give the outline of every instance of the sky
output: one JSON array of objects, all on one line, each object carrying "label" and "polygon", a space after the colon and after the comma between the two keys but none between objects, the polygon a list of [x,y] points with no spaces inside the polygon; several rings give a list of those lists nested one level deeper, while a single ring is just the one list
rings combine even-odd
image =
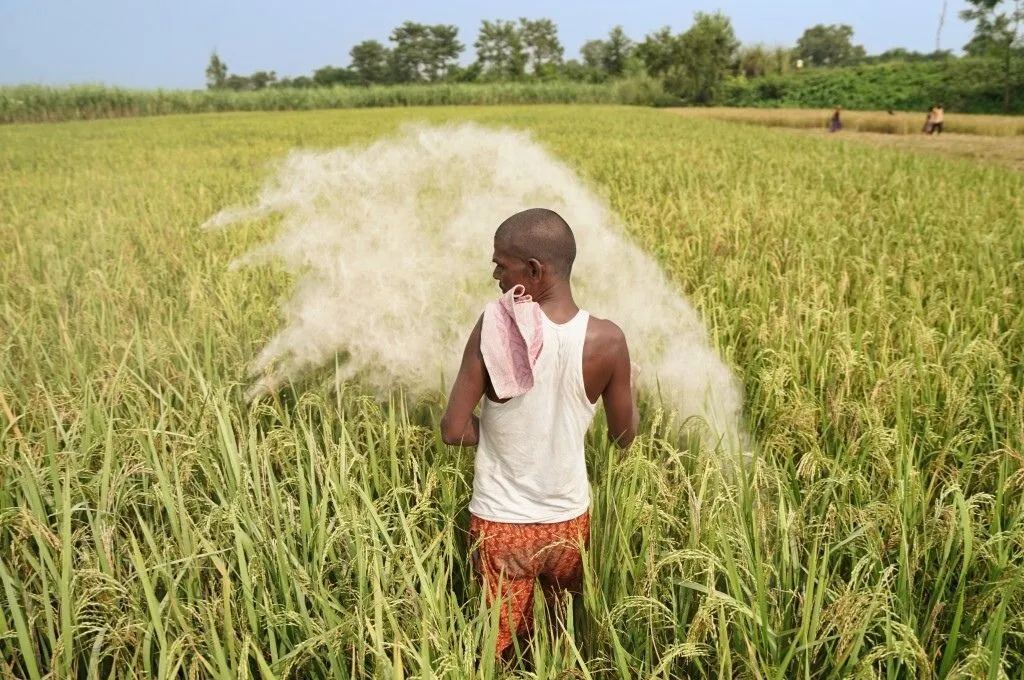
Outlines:
[{"label": "sky", "polygon": [[[781,0],[715,0],[708,2],[677,0],[499,0],[391,1],[253,0],[0,0],[0,85],[27,83],[56,85],[90,83],[148,88],[203,88],[205,81],[204,70],[214,49],[234,74],[273,69],[281,77],[308,74],[325,64],[347,66],[349,48],[366,38],[386,42],[391,29],[406,20],[458,25],[460,39],[466,46],[463,63],[473,60],[472,44],[482,19],[551,18],[557,23],[567,59],[574,57],[585,40],[603,37],[618,23],[635,41],[667,24],[679,32],[690,26],[694,12],[720,10],[730,17],[738,38],[745,43],[793,45],[805,28],[819,23],[852,25],[856,41],[874,54],[896,46],[925,52],[934,49],[942,0]],[[940,46],[957,51],[970,39],[971,28],[957,17],[966,1],[950,0]]]}]

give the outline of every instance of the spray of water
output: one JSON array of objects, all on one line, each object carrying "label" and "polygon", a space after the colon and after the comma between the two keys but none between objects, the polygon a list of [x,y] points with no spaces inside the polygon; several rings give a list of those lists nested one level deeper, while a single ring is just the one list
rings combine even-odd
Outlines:
[{"label": "spray of water", "polygon": [[283,327],[252,362],[253,383],[250,398],[267,393],[311,368],[335,362],[340,354],[348,357],[337,369],[341,380],[356,378],[382,395],[400,386],[414,395],[438,390],[455,376],[465,339],[487,301],[501,294],[490,275],[493,231],[506,217],[527,207],[548,207],[560,213],[575,231],[578,253],[572,279],[577,302],[593,314],[616,321],[625,331],[633,359],[641,368],[641,387],[656,392],[685,419],[697,415],[714,438],[741,446],[741,392],[737,380],[710,345],[700,319],[650,257],[630,242],[607,205],[570,170],[525,133],[466,125],[407,128],[396,137],[365,146],[321,152],[297,151],[290,154],[263,188],[255,205],[224,210],[209,220],[206,227],[223,227],[277,213],[283,219],[277,236],[232,264],[245,267],[278,260],[297,276],[294,292],[282,305]]}]

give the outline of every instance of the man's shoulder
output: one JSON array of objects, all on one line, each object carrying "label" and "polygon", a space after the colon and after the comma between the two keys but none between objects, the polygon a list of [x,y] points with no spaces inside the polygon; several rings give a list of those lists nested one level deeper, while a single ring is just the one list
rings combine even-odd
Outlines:
[{"label": "man's shoulder", "polygon": [[588,344],[594,344],[596,349],[604,352],[621,348],[626,346],[625,336],[621,328],[611,320],[590,316],[586,338]]}]

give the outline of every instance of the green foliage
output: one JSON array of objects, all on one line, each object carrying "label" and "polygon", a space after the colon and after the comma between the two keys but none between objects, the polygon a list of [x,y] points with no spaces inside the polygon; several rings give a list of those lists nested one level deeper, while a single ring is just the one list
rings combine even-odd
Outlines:
[{"label": "green foliage", "polygon": [[599,73],[576,59],[572,59],[565,62],[560,70],[560,76],[565,79],[571,82],[599,82],[599,79],[595,80],[595,76]]},{"label": "green foliage", "polygon": [[605,56],[608,50],[608,45],[606,41],[599,39],[593,39],[585,42],[580,49],[581,57],[582,61],[581,66],[581,73],[584,79],[590,82],[603,82],[608,79],[608,75],[604,67],[605,61]]},{"label": "green foliage", "polygon": [[228,74],[228,66],[219,57],[217,53],[213,52],[206,70],[206,80],[208,89],[218,89],[224,87],[225,82]]},{"label": "green foliage", "polygon": [[[734,78],[727,83],[720,104],[743,107],[829,108],[840,104],[847,108],[869,110],[909,110],[926,111],[936,102],[942,102],[948,111],[972,113],[998,113],[1004,111],[1004,76],[1002,66],[997,60],[966,58],[912,63],[895,62],[835,69],[810,69],[801,73],[752,79]],[[1024,87],[1014,87],[1007,112],[1024,113]]]},{"label": "green foliage", "polygon": [[453,66],[449,72],[448,81],[455,83],[481,83],[483,79],[482,77],[483,73],[482,67],[479,61],[475,61],[465,67],[457,64]]},{"label": "green foliage", "polygon": [[283,78],[279,79],[274,83],[273,87],[281,89],[304,89],[318,86],[316,82],[311,78],[307,76],[299,76],[294,78]]},{"label": "green foliage", "polygon": [[387,83],[389,75],[389,65],[391,61],[390,50],[377,40],[365,40],[352,47],[350,51],[350,64],[349,68],[355,75],[358,82],[364,85]]},{"label": "green foliage", "polygon": [[260,90],[276,83],[277,78],[275,71],[257,71],[249,76],[252,90]]},{"label": "green foliage", "polygon": [[582,62],[570,62],[562,72],[568,79],[590,82],[603,82],[613,79],[637,75],[645,70],[643,63],[636,55],[636,45],[626,34],[621,26],[615,26],[609,33],[606,39],[594,39],[586,41],[580,49]]},{"label": "green foliage", "polygon": [[970,7],[959,14],[964,21],[974,22],[974,32],[972,38],[964,47],[965,52],[971,56],[1002,58],[1018,46],[1021,40],[1020,30],[1024,17],[1024,4],[1019,0],[966,0]]},{"label": "green foliage", "polygon": [[943,61],[955,58],[950,50],[942,50],[926,53],[909,50],[902,48],[893,48],[876,55],[868,55],[862,58],[857,62],[860,64],[873,64],[898,61],[899,62],[908,62],[912,63],[926,61]]},{"label": "green foliage", "polygon": [[313,84],[320,87],[331,87],[337,85],[341,85],[350,84],[356,81],[357,76],[350,69],[331,66],[325,66],[315,71],[312,78]]},{"label": "green foliage", "polygon": [[702,105],[712,104],[718,100],[739,46],[730,21],[725,15],[719,12],[712,13],[696,12],[693,26],[679,37],[679,52],[682,58],[681,79],[681,93],[685,101]]},{"label": "green foliage", "polygon": [[819,24],[807,29],[797,41],[796,50],[798,57],[804,59],[809,65],[820,66],[842,66],[854,64],[864,57],[866,53],[862,45],[853,45],[852,40],[854,32],[852,27],[846,24],[836,25],[825,25]]},{"label": "green foliage", "polygon": [[550,19],[544,18],[536,20],[520,18],[520,33],[523,46],[533,75],[545,79],[549,79],[557,75],[557,69],[562,64],[564,56],[564,49],[558,37],[556,24]]},{"label": "green foliage", "polygon": [[392,31],[389,39],[394,45],[390,53],[391,74],[392,82],[403,83],[424,81],[433,82],[443,79],[455,64],[464,47],[457,39],[458,29],[453,25],[428,25],[407,21]]},{"label": "green foliage", "polygon": [[37,122],[235,111],[272,111],[383,107],[529,104],[579,104],[678,105],[679,100],[665,95],[659,83],[646,78],[633,78],[601,84],[565,81],[543,82],[446,83],[358,87],[320,87],[268,88],[261,91],[234,91],[230,89],[207,91],[134,90],[96,86],[79,86],[64,88],[21,86],[0,89],[0,123]]},{"label": "green foliage", "polygon": [[[972,0],[962,17],[975,23],[975,36],[967,50],[991,56],[958,60],[947,51],[920,53],[898,48],[870,56],[852,42],[853,30],[849,25],[815,25],[804,32],[795,48],[755,44],[740,47],[728,16],[696,12],[692,26],[677,35],[667,25],[636,44],[616,25],[605,39],[589,40],[581,48],[581,58],[566,61],[555,23],[551,19],[483,20],[475,44],[477,59],[466,67],[456,62],[463,49],[456,26],[405,22],[391,31],[392,50],[373,39],[352,46],[349,67],[324,66],[309,76],[279,79],[274,71],[260,71],[247,76],[231,73],[214,51],[206,70],[207,89],[241,92],[269,89],[291,92],[260,100],[204,99],[184,93],[143,93],[119,89],[73,88],[64,100],[46,88],[5,92],[0,118],[6,121],[47,118],[37,111],[26,118],[20,112],[45,100],[60,108],[74,100],[73,109],[48,114],[54,118],[95,116],[106,107],[114,115],[149,115],[148,111],[249,110],[280,107],[286,101],[296,108],[337,108],[372,105],[364,102],[471,102],[480,98],[474,91],[443,90],[435,96],[416,91],[360,94],[345,92],[314,94],[301,91],[345,85],[390,85],[445,82],[450,84],[515,82],[566,83],[568,89],[524,90],[525,101],[576,101],[572,84],[596,85],[644,74],[660,82],[661,93],[653,101],[641,96],[642,103],[775,107],[881,109],[925,110],[939,100],[951,111],[986,113],[1024,111],[1024,47],[1019,47],[1019,26],[1024,17],[1024,0]],[[82,107],[76,102],[94,96],[101,100]],[[807,62],[807,69],[795,73],[797,58]],[[618,88],[611,87],[604,96],[614,102]],[[822,68],[830,64],[855,64],[845,68]]]},{"label": "green foliage", "polygon": [[514,22],[505,20],[483,20],[474,46],[477,51],[477,61],[480,65],[482,76],[492,80],[505,79],[518,80],[525,75],[528,57],[525,47],[522,27]]},{"label": "green foliage", "polygon": [[633,41],[626,35],[621,25],[617,25],[610,31],[607,39],[603,44],[603,51],[600,57],[600,64],[603,71],[611,78],[622,76],[626,71],[628,61],[634,49]]},{"label": "green foliage", "polygon": [[231,74],[222,83],[221,88],[236,91],[256,91],[277,85],[277,79],[275,71],[257,71],[248,76],[244,76],[237,74]]},{"label": "green foliage", "polygon": [[730,71],[736,67],[738,41],[735,36],[730,20],[720,12],[711,13],[697,12],[692,26],[684,33],[675,36],[668,25],[649,35],[636,48],[636,55],[644,65],[648,74],[661,80],[666,91],[676,94],[688,103],[706,105],[718,100]]},{"label": "green foliage", "polygon": [[[320,87],[307,77],[279,81],[259,92],[252,92],[247,78],[234,90],[233,74],[223,89],[203,91],[132,90],[97,86],[58,88],[27,86],[0,88],[0,123],[50,121],[210,112],[468,104],[556,103],[614,103],[665,106],[681,104],[686,72],[668,60],[666,72],[648,60],[649,75],[606,82],[602,72],[570,59],[559,71],[559,78],[548,82],[538,79],[517,83],[477,83],[483,76],[480,63],[450,70],[447,83],[396,86],[346,87]],[[999,61],[983,59],[952,59],[944,62],[890,63],[841,69],[811,69],[804,72],[753,78],[733,77],[723,81],[717,104],[742,107],[830,108],[839,103],[849,109],[926,111],[934,102],[942,102],[950,112],[995,113],[1003,110],[1002,70]],[[651,55],[653,47],[678,49],[678,37],[661,31],[637,46],[637,55]],[[1024,113],[1024,87],[1014,91],[1011,111]]]},{"label": "green foliage", "polygon": [[643,41],[636,46],[636,54],[644,64],[647,72],[650,76],[674,83],[680,78],[679,74],[683,60],[682,46],[679,37],[672,34],[670,26],[666,26],[653,33],[647,35]]},{"label": "green foliage", "polygon": [[757,44],[752,45],[743,46],[738,50],[734,67],[735,72],[748,78],[759,77],[769,74],[769,55],[767,50],[763,45]]},{"label": "green foliage", "polygon": [[1024,46],[1021,35],[1021,28],[1024,23],[1024,0],[967,0],[971,7],[961,12],[961,18],[975,24],[973,38],[964,48],[969,55],[990,57],[998,60],[1002,63],[1003,86],[1003,112],[1011,112],[1014,90],[1024,79]]}]

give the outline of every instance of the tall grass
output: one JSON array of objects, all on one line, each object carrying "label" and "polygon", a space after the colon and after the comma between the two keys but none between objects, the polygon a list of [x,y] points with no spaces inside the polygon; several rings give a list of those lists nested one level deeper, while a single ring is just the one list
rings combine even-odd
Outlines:
[{"label": "tall grass", "polygon": [[536,104],[601,104],[664,105],[668,100],[658,81],[641,77],[604,84],[593,84],[569,82],[543,82],[468,84],[446,84],[294,89],[268,89],[252,92],[227,91],[137,90],[99,86],[75,86],[64,88],[25,86],[0,88],[0,123],[60,121],[233,111],[271,111],[426,106]]},{"label": "tall grass", "polygon": [[[720,107],[677,109],[678,114],[690,117],[707,118],[771,127],[806,129],[827,129],[833,109],[780,109],[728,108]],[[842,111],[843,128],[848,130],[902,135],[922,133],[927,113],[870,111]],[[1024,135],[1024,117],[946,113],[944,133],[1010,137]]]},{"label": "tall grass", "polygon": [[726,476],[716,453],[680,445],[671,414],[645,403],[642,438],[626,455],[607,447],[600,418],[586,445],[593,484],[593,531],[584,598],[571,618],[569,639],[540,632],[533,644],[533,677],[846,678],[1018,678],[1024,665],[1024,507],[1024,409],[1021,174],[995,167],[836,145],[713,121],[686,120],[643,110],[536,107],[193,117],[0,128],[0,276],[0,645],[0,677],[333,677],[495,677],[487,649],[496,632],[470,575],[465,532],[473,455],[440,444],[435,423],[443,397],[410,404],[399,393],[383,404],[361,396],[358,384],[328,385],[330,369],[251,409],[240,400],[243,366],[276,327],[274,303],[290,283],[274,271],[227,271],[226,263],[274,228],[265,222],[231,234],[200,232],[196,226],[220,207],[252,196],[270,161],[296,145],[334,146],[387,134],[408,119],[474,118],[489,123],[527,127],[604,190],[631,233],[704,313],[717,345],[743,378],[758,455],[742,475]]}]

